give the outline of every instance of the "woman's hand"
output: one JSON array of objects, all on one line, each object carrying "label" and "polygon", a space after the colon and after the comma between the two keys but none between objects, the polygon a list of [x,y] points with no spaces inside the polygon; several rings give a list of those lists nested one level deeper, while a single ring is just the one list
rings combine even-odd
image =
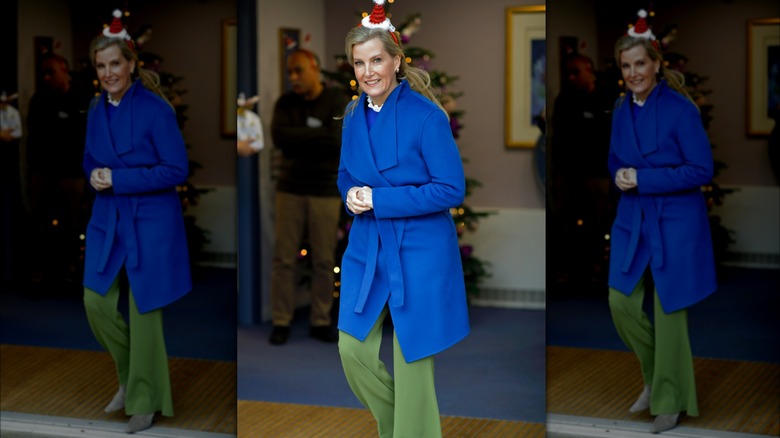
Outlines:
[{"label": "woman's hand", "polygon": [[107,168],[96,168],[91,172],[90,179],[90,184],[95,190],[100,191],[107,189],[112,187],[112,178],[111,169]]},{"label": "woman's hand", "polygon": [[620,168],[616,173],[615,180],[615,184],[621,191],[625,191],[633,189],[637,187],[636,168]]},{"label": "woman's hand", "polygon": [[356,186],[349,189],[346,199],[347,208],[354,214],[360,214],[373,208],[372,197],[372,192],[371,188],[366,186],[362,187],[356,187]]}]

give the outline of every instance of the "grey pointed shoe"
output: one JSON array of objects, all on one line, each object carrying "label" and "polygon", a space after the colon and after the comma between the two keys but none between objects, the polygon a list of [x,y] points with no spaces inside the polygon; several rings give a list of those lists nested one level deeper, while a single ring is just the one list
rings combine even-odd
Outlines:
[{"label": "grey pointed shoe", "polygon": [[645,385],[643,391],[633,405],[629,408],[629,412],[634,413],[643,411],[649,408],[650,404],[651,396],[651,390],[649,385]]},{"label": "grey pointed shoe", "polygon": [[104,412],[109,413],[114,412],[124,408],[125,406],[125,399],[126,385],[120,385],[118,390],[114,397],[109,404],[105,407]]},{"label": "grey pointed shoe", "polygon": [[152,425],[154,416],[154,412],[150,414],[136,414],[132,416],[128,423],[126,430],[127,433],[130,434],[143,430],[150,428]]},{"label": "grey pointed shoe", "polygon": [[679,412],[675,414],[664,414],[658,415],[655,419],[651,429],[652,434],[656,434],[674,428],[677,424],[679,416]]}]

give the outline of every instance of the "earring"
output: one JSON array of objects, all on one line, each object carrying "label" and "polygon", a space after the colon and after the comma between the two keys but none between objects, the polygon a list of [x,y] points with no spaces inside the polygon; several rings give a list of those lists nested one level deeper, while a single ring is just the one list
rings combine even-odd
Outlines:
[{"label": "earring", "polygon": [[398,73],[399,73],[400,69],[401,68],[396,68],[395,72]]}]

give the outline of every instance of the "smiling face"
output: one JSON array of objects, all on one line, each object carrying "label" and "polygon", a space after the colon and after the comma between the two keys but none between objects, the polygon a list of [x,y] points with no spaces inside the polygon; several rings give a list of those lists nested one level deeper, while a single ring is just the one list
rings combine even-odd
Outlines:
[{"label": "smiling face", "polygon": [[400,56],[391,56],[385,49],[381,40],[376,37],[362,43],[355,44],[352,48],[353,65],[355,76],[362,90],[369,96],[375,105],[383,105],[386,99],[398,83],[396,72],[400,65],[401,60]]},{"label": "smiling face", "polygon": [[649,56],[645,47],[638,45],[620,52],[620,65],[623,79],[630,91],[635,95],[638,100],[645,100],[657,83],[656,74],[660,67],[660,60],[653,61]]},{"label": "smiling face", "polygon": [[135,60],[129,61],[123,55],[119,46],[113,44],[103,49],[95,52],[94,61],[97,75],[102,87],[108,92],[113,100],[119,101],[132,84],[132,72],[135,67]]}]

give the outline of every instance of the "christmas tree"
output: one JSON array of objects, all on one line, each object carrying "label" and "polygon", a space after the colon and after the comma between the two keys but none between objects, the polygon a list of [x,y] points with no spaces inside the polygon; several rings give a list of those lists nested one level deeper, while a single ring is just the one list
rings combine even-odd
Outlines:
[{"label": "christmas tree", "polygon": [[[678,71],[684,75],[686,91],[696,103],[699,108],[704,128],[708,131],[713,118],[712,113],[713,105],[707,101],[707,96],[713,92],[706,85],[708,78],[690,70],[688,66],[688,58],[680,53],[669,51],[668,46],[676,37],[677,26],[671,26],[658,34],[664,51],[664,60],[668,68]],[[735,242],[732,236],[734,232],[722,225],[720,216],[713,213],[713,207],[721,206],[726,195],[733,193],[735,189],[724,189],[715,180],[723,169],[727,168],[726,163],[714,159],[714,173],[713,180],[702,188],[708,207],[711,233],[716,263],[722,262],[726,255],[729,245]],[[711,142],[711,146],[714,150],[717,146]]]},{"label": "christmas tree", "polygon": [[[406,57],[405,62],[428,72],[432,82],[440,89],[440,98],[442,105],[449,116],[453,137],[457,140],[464,125],[459,123],[465,111],[458,110],[456,100],[463,94],[451,88],[459,77],[450,75],[440,70],[434,69],[431,60],[435,57],[432,51],[423,48],[405,45],[410,42],[412,35],[418,31],[422,23],[421,16],[418,12],[409,16],[396,30],[400,35]],[[489,262],[482,260],[474,254],[474,249],[471,245],[461,244],[460,249],[466,287],[469,296],[476,296],[479,292],[479,286],[483,279],[489,276]],[[336,86],[342,87],[347,95],[352,99],[358,98],[358,88],[353,69],[346,61],[346,54],[336,56],[337,67],[336,71],[323,70],[323,74]],[[480,219],[493,214],[488,212],[476,212],[465,203],[450,210],[460,239],[466,231],[476,231]],[[474,178],[466,177],[466,199],[482,184]],[[344,218],[341,234],[347,239],[350,224],[349,218]]]},{"label": "christmas tree", "polygon": [[[138,56],[141,67],[153,71],[159,75],[161,88],[169,101],[174,107],[179,128],[183,130],[187,120],[186,112],[189,106],[184,103],[183,97],[188,91],[181,86],[183,78],[163,69],[163,58],[156,54],[144,50],[144,46],[149,40],[151,33],[151,26],[143,26],[139,30],[137,35],[134,39],[138,52]],[[198,188],[190,181],[196,171],[203,167],[200,163],[189,158],[189,173],[187,181],[176,188],[181,201],[188,244],[189,255],[192,262],[201,259],[204,246],[209,243],[208,231],[200,227],[196,222],[196,217],[188,213],[188,207],[197,206],[201,195],[211,190]],[[185,141],[186,148],[190,150],[193,146]]]}]

